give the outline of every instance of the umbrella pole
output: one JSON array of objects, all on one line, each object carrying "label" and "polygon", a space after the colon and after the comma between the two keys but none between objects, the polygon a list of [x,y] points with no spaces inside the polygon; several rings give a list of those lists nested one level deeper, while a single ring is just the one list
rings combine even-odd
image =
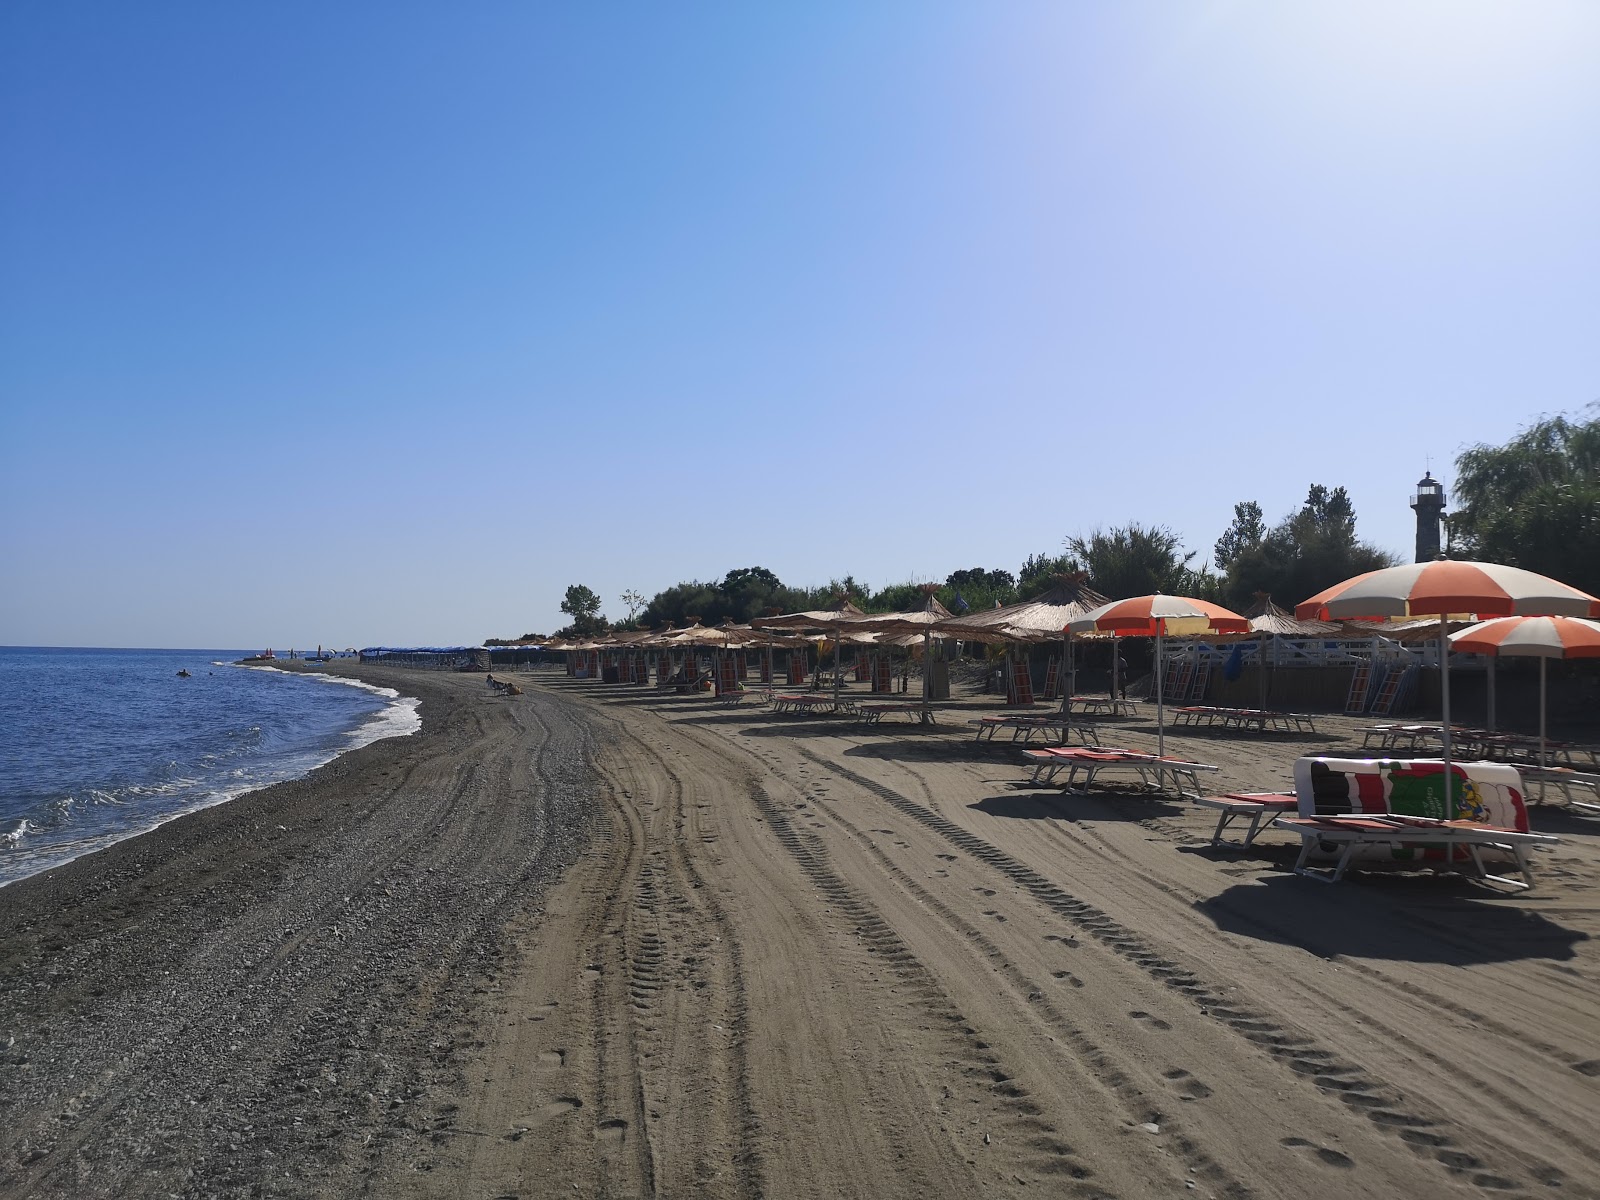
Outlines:
[{"label": "umbrella pole", "polygon": [[834,632],[835,636],[835,669],[834,692],[834,705],[836,711],[840,700],[842,673],[842,629],[836,625]]},{"label": "umbrella pole", "polygon": [[1155,655],[1156,689],[1158,712],[1158,757],[1164,757],[1164,705],[1162,659],[1163,638],[1159,626],[1155,641],[1156,650]]},{"label": "umbrella pole", "polygon": [[1116,701],[1119,695],[1119,687],[1118,678],[1119,674],[1118,665],[1120,657],[1114,632],[1111,641],[1111,656],[1112,660],[1111,681],[1111,691],[1112,709],[1113,713],[1117,712]]},{"label": "umbrella pole", "polygon": [[1261,710],[1265,711],[1267,707],[1266,668],[1267,634],[1263,632],[1258,648],[1259,706]]},{"label": "umbrella pole", "polygon": [[1063,687],[1062,707],[1063,725],[1062,746],[1070,744],[1071,724],[1071,698],[1073,690],[1070,685],[1072,677],[1068,670],[1071,659],[1071,633],[1069,629],[1064,633],[1063,644],[1063,669],[1058,674],[1058,681]]},{"label": "umbrella pole", "polygon": [[1542,772],[1547,765],[1546,742],[1547,659],[1541,655],[1539,659],[1540,681],[1540,703],[1539,714],[1540,722],[1539,745],[1539,764],[1541,769],[1540,788],[1540,803],[1544,802],[1545,782]]},{"label": "umbrella pole", "polygon": [[1448,628],[1446,615],[1441,613],[1439,617],[1439,637],[1441,681],[1442,742],[1445,788],[1445,809],[1446,819],[1453,819],[1454,809],[1452,801],[1453,783],[1451,772],[1451,756],[1452,750],[1448,658]]},{"label": "umbrella pole", "polygon": [[1490,656],[1487,661],[1487,727],[1490,733],[1496,732],[1496,657]]},{"label": "umbrella pole", "polygon": [[931,722],[931,696],[930,692],[931,678],[931,628],[925,627],[924,638],[924,655],[922,689],[922,710],[920,716],[921,723],[925,725]]}]

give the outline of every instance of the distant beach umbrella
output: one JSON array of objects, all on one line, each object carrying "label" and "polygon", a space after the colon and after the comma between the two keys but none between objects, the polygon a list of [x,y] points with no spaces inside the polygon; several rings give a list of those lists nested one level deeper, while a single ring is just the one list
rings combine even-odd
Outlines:
[{"label": "distant beach umbrella", "polygon": [[1167,636],[1180,636],[1207,633],[1245,633],[1250,628],[1248,619],[1219,605],[1193,598],[1152,594],[1108,603],[1069,623],[1068,628],[1072,633],[1109,632],[1117,636],[1151,636],[1155,638],[1155,671],[1158,729],[1158,754],[1164,755],[1163,639]]}]

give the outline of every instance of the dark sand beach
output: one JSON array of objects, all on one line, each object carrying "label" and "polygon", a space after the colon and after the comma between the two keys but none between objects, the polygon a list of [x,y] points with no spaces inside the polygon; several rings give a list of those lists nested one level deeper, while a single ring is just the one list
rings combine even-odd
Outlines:
[{"label": "dark sand beach", "polygon": [[[958,713],[937,732],[795,717],[541,674],[518,675],[526,696],[492,696],[480,676],[330,665],[422,699],[423,732],[351,753],[307,777],[180,820],[105,852],[0,890],[0,1194],[8,1196],[1152,1196],[1600,1195],[1599,822],[1537,809],[1533,827],[1564,838],[1535,857],[1536,891],[1506,897],[1454,878],[1413,875],[1322,886],[1288,874],[1295,847],[1273,832],[1248,851],[1211,849],[1208,816],[1179,803],[1028,789],[1014,748],[975,748]],[[1353,721],[1326,719],[1319,735],[1168,736],[1168,751],[1221,765],[1216,790],[1280,790],[1297,755],[1358,747]],[[1120,726],[1126,744],[1154,744],[1149,715]]]}]

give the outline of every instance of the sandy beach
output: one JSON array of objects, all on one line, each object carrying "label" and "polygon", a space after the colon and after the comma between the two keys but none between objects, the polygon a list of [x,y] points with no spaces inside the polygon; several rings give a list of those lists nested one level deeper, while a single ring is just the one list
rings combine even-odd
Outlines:
[{"label": "sandy beach", "polygon": [[[521,698],[489,695],[481,677],[330,664],[422,700],[423,732],[351,752],[301,781],[269,788],[0,891],[0,1194],[7,1196],[1107,1196],[1461,1196],[1495,1192],[1600,1196],[1599,823],[1539,808],[1533,827],[1563,839],[1535,856],[1536,890],[1505,897],[1455,878],[1398,875],[1326,887],[1289,874],[1296,846],[1271,832],[1249,850],[1211,849],[1208,815],[1175,802],[1030,789],[1014,747],[974,745],[958,705],[936,731],[795,717],[533,672]],[[1281,790],[1298,755],[1358,747],[1354,722],[1328,717],[1317,735],[1168,735],[1168,751],[1220,765],[1216,790]],[[1113,726],[1127,745],[1154,745],[1150,715]]]}]

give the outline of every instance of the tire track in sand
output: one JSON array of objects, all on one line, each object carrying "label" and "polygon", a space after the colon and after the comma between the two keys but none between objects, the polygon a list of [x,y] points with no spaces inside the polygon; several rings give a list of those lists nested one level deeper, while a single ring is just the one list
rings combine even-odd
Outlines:
[{"label": "tire track in sand", "polygon": [[1443,1130],[1441,1122],[1411,1110],[1398,1089],[1315,1044],[1313,1038],[1287,1030],[1269,1015],[1236,1003],[1187,968],[1155,951],[1149,943],[1099,908],[1080,899],[1016,859],[958,825],[883,784],[797,744],[794,751],[824,770],[846,779],[874,795],[1019,886],[1025,894],[1145,971],[1150,977],[1195,1004],[1203,1017],[1219,1022],[1287,1067],[1294,1075],[1361,1114],[1379,1130],[1396,1137],[1455,1178],[1465,1178],[1483,1190],[1502,1191],[1524,1186],[1462,1148],[1459,1140]]}]

